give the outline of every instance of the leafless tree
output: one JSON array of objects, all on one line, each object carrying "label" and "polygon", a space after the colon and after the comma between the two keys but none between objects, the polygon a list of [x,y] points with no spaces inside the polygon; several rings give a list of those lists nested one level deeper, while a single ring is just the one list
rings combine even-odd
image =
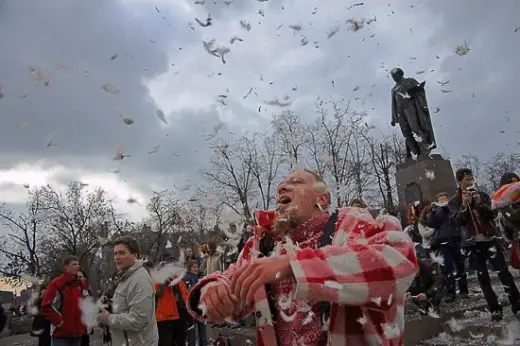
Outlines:
[{"label": "leafless tree", "polygon": [[0,206],[0,224],[8,231],[7,235],[0,244],[0,254],[3,258],[5,263],[0,270],[0,273],[11,278],[19,278],[22,272],[34,277],[40,277],[41,273],[42,254],[41,249],[41,238],[46,228],[45,219],[46,208],[42,200],[42,190],[37,188],[29,190],[29,199],[26,205],[27,211],[20,213],[14,213],[5,205]]},{"label": "leafless tree", "polygon": [[274,131],[274,136],[278,141],[282,149],[282,155],[291,170],[295,168],[297,164],[303,163],[305,158],[305,153],[304,151],[307,137],[305,133],[305,128],[298,116],[289,110],[285,110],[279,114],[275,115],[271,123]]},{"label": "leafless tree", "polygon": [[500,179],[504,173],[513,172],[520,172],[520,154],[516,153],[507,153],[501,152],[496,154],[493,158],[485,163],[484,168],[484,172],[486,179],[486,184],[492,191],[496,191],[500,186]]},{"label": "leafless tree", "polygon": [[401,136],[394,132],[391,136],[385,139],[385,142],[387,142],[389,147],[389,152],[391,157],[390,160],[394,162],[396,166],[398,166],[406,161],[406,144],[405,139]]},{"label": "leafless tree", "polygon": [[520,172],[520,154],[516,153],[510,153],[500,152],[488,160],[483,159],[473,154],[466,154],[462,155],[461,159],[456,162],[455,167],[456,169],[465,168],[470,168],[480,189],[490,194],[499,188],[500,179],[504,173],[511,172]]},{"label": "leafless tree", "polygon": [[207,240],[207,234],[213,230],[219,219],[222,212],[223,206],[222,204],[210,190],[206,191],[199,190],[192,198],[190,198],[184,209],[185,210],[184,217],[186,227],[193,236],[193,238],[190,238],[191,246],[193,246]]},{"label": "leafless tree", "polygon": [[101,243],[100,236],[103,225],[112,219],[112,208],[109,201],[105,198],[103,189],[99,188],[89,192],[86,184],[76,181],[70,183],[66,192],[62,193],[49,184],[41,189],[41,200],[45,207],[46,213],[46,221],[49,227],[49,231],[42,240],[45,256],[47,273],[52,274],[61,269],[61,261],[64,255],[73,254],[79,257],[83,270],[90,271],[96,260]]},{"label": "leafless tree", "polygon": [[[308,153],[308,161],[312,170],[320,175],[320,176],[325,177],[332,164],[329,156],[330,152],[329,143],[326,139],[327,129],[323,124],[322,117],[318,116],[313,123],[307,126],[306,137],[307,135],[306,145]],[[321,109],[317,111],[320,114],[325,111]]]},{"label": "leafless tree", "polygon": [[174,233],[180,233],[184,224],[182,217],[182,207],[180,202],[173,191],[166,190],[162,192],[154,194],[147,205],[148,217],[141,229],[141,236],[147,237],[147,241],[141,242],[144,244],[143,253],[149,256],[149,259],[155,262],[163,255],[168,241]]},{"label": "leafless tree", "polygon": [[484,165],[483,159],[474,154],[465,154],[460,157],[460,158],[455,164],[456,169],[464,168],[468,168],[472,170],[475,179],[479,180],[481,171]]},{"label": "leafless tree", "polygon": [[221,140],[217,141],[213,146],[214,157],[211,161],[211,165],[208,169],[203,171],[202,174],[209,183],[217,190],[222,202],[238,214],[243,215],[248,220],[252,220],[252,216],[250,208],[250,202],[254,197],[253,179],[254,155],[251,151],[250,140],[243,136],[233,143]]},{"label": "leafless tree", "polygon": [[261,207],[264,209],[268,209],[273,206],[273,204],[275,197],[276,180],[279,176],[280,168],[280,164],[282,157],[282,153],[275,138],[267,135],[255,134],[249,143],[248,146],[252,153],[251,170],[260,198]]},{"label": "leafless tree", "polygon": [[376,180],[381,198],[383,207],[387,210],[393,211],[395,203],[394,194],[396,189],[395,178],[395,171],[397,163],[395,160],[399,160],[399,154],[394,153],[395,141],[393,137],[378,139],[365,135],[365,139],[370,149],[370,158],[372,166],[370,173]]},{"label": "leafless tree", "polygon": [[[365,126],[365,114],[351,110],[349,102],[332,100],[327,102],[322,102],[318,105],[316,122],[309,129],[308,133],[313,133],[308,143],[312,143],[309,149],[313,161],[318,169],[321,161],[321,168],[331,179],[336,189],[335,193],[337,205],[344,206],[351,197],[362,197],[368,185],[367,173],[367,152],[362,136],[369,130]],[[321,151],[320,157],[315,154]]]}]

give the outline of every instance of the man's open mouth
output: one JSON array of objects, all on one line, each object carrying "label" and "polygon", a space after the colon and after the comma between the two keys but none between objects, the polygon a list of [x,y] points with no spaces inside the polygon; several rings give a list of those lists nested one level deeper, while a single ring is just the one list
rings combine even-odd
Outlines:
[{"label": "man's open mouth", "polygon": [[285,206],[289,205],[292,201],[292,199],[288,196],[282,196],[278,198],[277,203],[277,210]]}]

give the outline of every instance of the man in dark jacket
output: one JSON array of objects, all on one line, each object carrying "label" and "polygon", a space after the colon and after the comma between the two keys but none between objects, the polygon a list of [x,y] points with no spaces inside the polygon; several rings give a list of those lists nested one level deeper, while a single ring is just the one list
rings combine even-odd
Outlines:
[{"label": "man in dark jacket", "polygon": [[[432,212],[427,222],[428,226],[435,229],[435,237],[434,242],[444,259],[443,273],[447,281],[447,297],[446,302],[454,302],[456,295],[456,281],[458,281],[460,295],[467,297],[468,291],[467,276],[465,270],[465,262],[464,257],[461,252],[461,238],[460,231],[453,219],[450,217],[450,213],[448,205],[449,197],[448,193],[442,192],[437,195],[437,202],[432,203]],[[456,269],[456,275],[453,274],[454,269]]]},{"label": "man in dark jacket", "polygon": [[65,269],[64,273],[50,282],[44,295],[42,301],[41,313],[43,317],[51,322],[52,346],[80,346],[82,336],[86,334],[87,330],[81,319],[82,313],[80,307],[80,300],[88,296],[86,284],[78,279],[78,271],[80,270],[79,259],[75,256],[67,256],[63,262]]},{"label": "man in dark jacket", "polygon": [[510,302],[513,313],[520,318],[520,294],[506,263],[503,251],[497,240],[499,233],[496,227],[495,220],[497,213],[491,209],[491,201],[490,196],[476,188],[472,171],[466,167],[456,171],[456,179],[459,186],[458,192],[450,198],[449,205],[450,214],[460,229],[462,245],[468,255],[472,257],[476,267],[479,283],[483,292],[494,321],[500,321],[503,316],[502,308],[492,287],[487,265],[487,261],[492,261],[494,268],[498,271],[498,275]]},{"label": "man in dark jacket", "polygon": [[431,259],[424,258],[419,260],[419,270],[406,295],[407,299],[419,307],[421,314],[425,315],[432,312],[438,313],[439,306],[445,293],[445,279],[440,269],[438,264]]}]

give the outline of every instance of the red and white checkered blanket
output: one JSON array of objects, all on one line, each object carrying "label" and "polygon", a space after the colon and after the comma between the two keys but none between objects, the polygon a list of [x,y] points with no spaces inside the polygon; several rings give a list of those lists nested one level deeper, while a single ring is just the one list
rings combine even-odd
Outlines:
[{"label": "red and white checkered blanket", "polygon": [[[320,235],[329,216],[319,216],[310,220],[290,235],[298,245],[298,249],[289,252],[294,278],[281,280],[272,286],[277,303],[276,319],[278,324],[273,323],[265,289],[261,288],[255,293],[254,303],[233,319],[238,321],[255,312],[258,346],[319,346],[323,326],[319,312],[319,302],[332,302],[331,316],[325,327],[329,329],[327,346],[357,346],[374,345],[395,346],[402,345],[405,322],[404,313],[404,295],[417,271],[417,261],[413,244],[408,236],[401,229],[401,225],[396,218],[386,215],[374,219],[366,209],[352,208],[341,208],[332,245],[317,249]],[[241,253],[236,264],[232,265],[223,273],[214,273],[200,280],[190,293],[190,297],[199,296],[195,292],[211,281],[222,280],[229,282],[237,266],[257,256],[260,238],[258,234],[249,239]],[[274,245],[284,254],[283,243],[281,239]],[[203,320],[195,311],[189,310],[196,319]],[[278,335],[279,345],[275,331]]]}]

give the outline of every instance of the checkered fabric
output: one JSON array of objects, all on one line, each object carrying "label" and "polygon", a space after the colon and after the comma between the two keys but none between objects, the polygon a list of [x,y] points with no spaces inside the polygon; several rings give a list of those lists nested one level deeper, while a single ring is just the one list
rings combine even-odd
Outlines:
[{"label": "checkered fabric", "polygon": [[[332,245],[317,249],[323,227],[328,217],[320,216],[308,221],[291,235],[300,248],[289,253],[294,278],[281,280],[274,284],[273,293],[277,301],[284,297],[293,297],[291,304],[277,304],[277,325],[273,324],[265,288],[261,288],[255,293],[254,303],[233,319],[239,321],[254,311],[257,324],[257,346],[319,346],[323,326],[319,312],[319,302],[327,301],[332,303],[330,320],[324,325],[329,329],[327,346],[359,346],[372,345],[395,346],[402,345],[405,321],[404,316],[404,295],[417,272],[417,261],[413,244],[408,236],[401,229],[401,225],[396,218],[386,215],[374,220],[367,210],[350,207],[340,210]],[[258,233],[247,242],[236,263],[223,273],[215,273],[204,278],[191,290],[190,296],[209,282],[219,280],[229,283],[236,267],[258,255],[259,239]],[[274,245],[284,255],[282,239]],[[196,319],[202,319],[193,311],[189,311]],[[307,239],[294,239],[302,236]]]}]

